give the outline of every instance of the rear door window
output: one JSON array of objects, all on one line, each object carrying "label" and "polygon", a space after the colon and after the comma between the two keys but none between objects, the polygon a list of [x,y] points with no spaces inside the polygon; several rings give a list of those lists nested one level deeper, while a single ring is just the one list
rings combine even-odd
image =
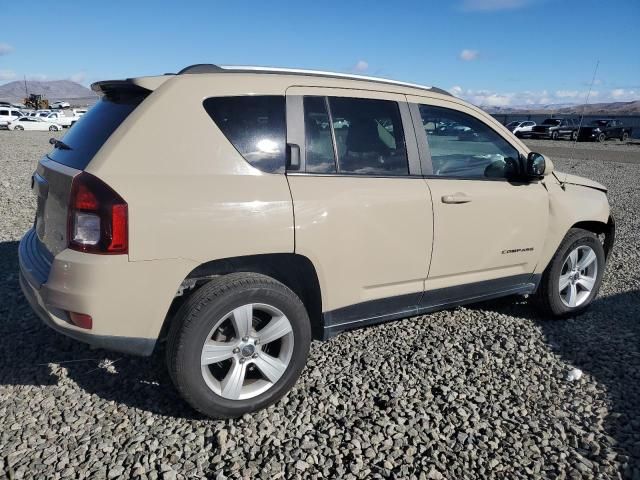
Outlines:
[{"label": "rear door window", "polygon": [[244,158],[251,165],[267,173],[284,173],[286,157],[286,129],[285,96],[248,96],[213,97],[204,100],[203,105],[208,114],[229,141]]},{"label": "rear door window", "polygon": [[399,108],[397,102],[385,100],[339,97],[329,97],[329,105],[338,158],[338,173],[393,176],[409,174],[407,153]]},{"label": "rear door window", "polygon": [[131,93],[112,91],[108,96],[102,97],[68,132],[61,140],[69,146],[70,150],[56,148],[48,155],[52,160],[76,169],[84,170],[94,156],[112,134],[129,115],[146,97],[149,92]]}]

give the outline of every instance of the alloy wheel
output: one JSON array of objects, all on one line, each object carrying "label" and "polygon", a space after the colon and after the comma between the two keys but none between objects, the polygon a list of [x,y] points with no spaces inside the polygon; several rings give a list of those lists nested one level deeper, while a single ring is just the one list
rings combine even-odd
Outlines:
[{"label": "alloy wheel", "polygon": [[216,322],[204,342],[201,354],[201,371],[206,384],[216,394],[231,400],[245,400],[259,395],[270,389],[282,376],[287,370],[293,353],[294,337],[291,323],[284,313],[271,305],[261,304],[247,304],[236,308]]},{"label": "alloy wheel", "polygon": [[596,283],[598,268],[597,256],[592,248],[588,246],[583,245],[577,247],[569,253],[564,262],[560,274],[558,286],[561,300],[566,307],[573,308],[582,305],[589,297]]}]

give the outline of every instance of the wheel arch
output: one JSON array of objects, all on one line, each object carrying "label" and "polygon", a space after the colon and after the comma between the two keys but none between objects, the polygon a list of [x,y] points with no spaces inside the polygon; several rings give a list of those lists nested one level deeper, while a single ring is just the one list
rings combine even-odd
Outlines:
[{"label": "wheel arch", "polygon": [[160,334],[160,339],[165,337],[177,310],[191,294],[213,277],[239,272],[258,273],[268,276],[282,283],[293,291],[301,300],[305,306],[311,322],[312,333],[314,339],[321,339],[323,333],[321,289],[316,270],[312,262],[305,256],[292,253],[275,253],[234,257],[214,260],[203,263],[192,270],[185,278],[181,285],[183,294],[174,299],[165,318]]},{"label": "wheel arch", "polygon": [[578,228],[590,231],[599,236],[604,234],[603,246],[605,253],[605,258],[608,259],[614,243],[615,237],[615,222],[614,217],[610,214],[607,223],[599,221],[580,221],[571,226],[571,228]]}]

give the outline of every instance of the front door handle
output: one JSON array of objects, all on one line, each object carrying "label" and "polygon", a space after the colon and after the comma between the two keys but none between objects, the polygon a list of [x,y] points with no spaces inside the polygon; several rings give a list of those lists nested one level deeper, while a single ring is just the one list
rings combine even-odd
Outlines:
[{"label": "front door handle", "polygon": [[458,192],[450,195],[444,195],[441,199],[443,203],[448,204],[459,204],[468,203],[472,201],[471,197],[463,193]]}]

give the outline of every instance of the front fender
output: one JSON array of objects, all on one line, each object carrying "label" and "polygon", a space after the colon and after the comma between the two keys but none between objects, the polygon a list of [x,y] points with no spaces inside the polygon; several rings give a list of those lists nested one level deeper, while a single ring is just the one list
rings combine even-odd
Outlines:
[{"label": "front fender", "polygon": [[[549,214],[548,231],[539,262],[534,273],[542,273],[555,253],[566,234],[574,225],[586,222],[600,224],[603,232],[610,228],[609,221],[614,219],[610,216],[610,210],[606,194],[602,191],[596,189],[578,185],[566,184],[561,187],[556,181],[546,181],[546,185],[549,193]],[[613,236],[611,236],[610,245],[605,245],[605,251],[607,255],[613,243]]]}]

